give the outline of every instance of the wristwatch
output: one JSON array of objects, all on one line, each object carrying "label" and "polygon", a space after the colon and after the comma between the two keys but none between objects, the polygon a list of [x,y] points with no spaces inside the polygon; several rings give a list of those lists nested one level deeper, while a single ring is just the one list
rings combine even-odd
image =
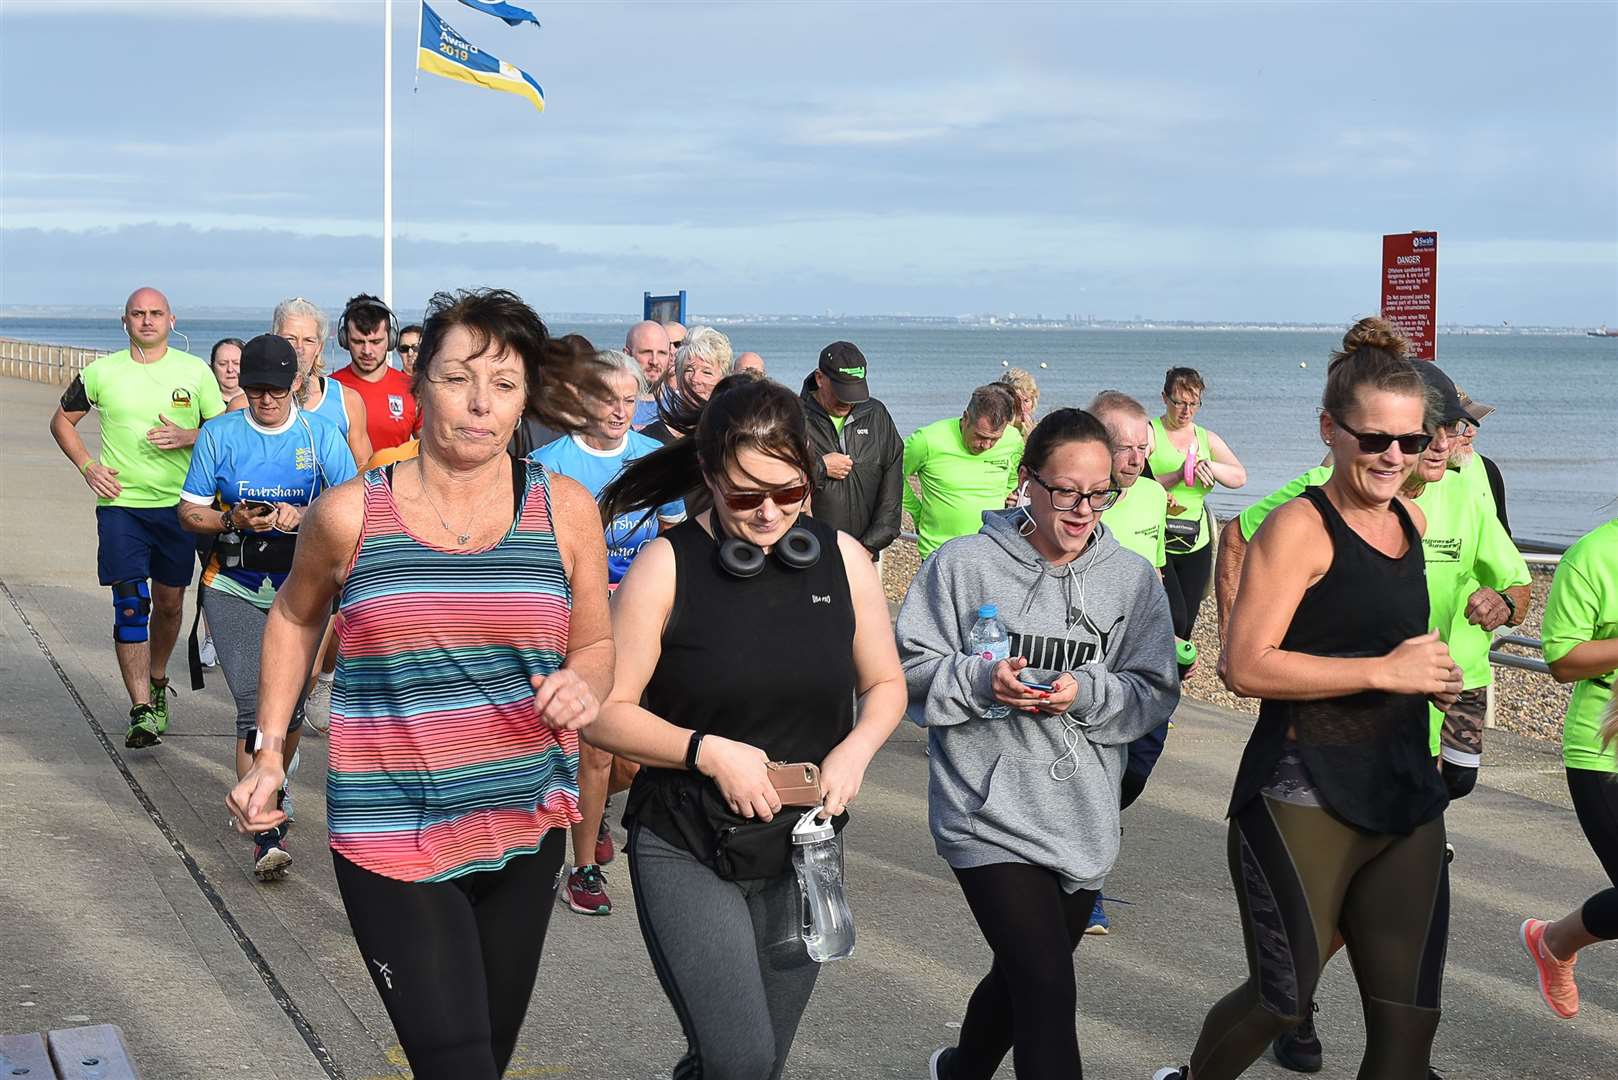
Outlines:
[{"label": "wristwatch", "polygon": [[226,532],[232,531],[233,527],[231,517],[232,512],[230,508],[225,508],[220,511],[221,515],[221,531]]},{"label": "wristwatch", "polygon": [[685,757],[685,767],[688,772],[698,772],[697,763],[700,751],[700,746],[704,737],[704,733],[694,731],[689,739]]},{"label": "wristwatch", "polygon": [[1508,617],[1506,621],[1509,624],[1515,620],[1517,612],[1516,607],[1514,603],[1508,594],[1503,591],[1498,593],[1508,609]]}]

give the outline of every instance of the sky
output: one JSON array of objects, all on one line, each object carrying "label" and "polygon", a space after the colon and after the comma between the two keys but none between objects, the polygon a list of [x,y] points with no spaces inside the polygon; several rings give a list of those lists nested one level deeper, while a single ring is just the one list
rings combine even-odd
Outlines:
[{"label": "sky", "polygon": [[[687,289],[695,312],[1093,315],[1104,318],[1344,322],[1376,308],[1382,233],[1438,230],[1440,322],[1618,326],[1618,3],[1314,4],[532,3],[544,28],[512,27],[451,0],[432,6],[472,43],[529,71],[547,91],[543,115],[520,98],[414,72],[416,4],[394,3],[395,301],[416,311],[436,288],[509,286],[545,312],[637,311],[641,293]],[[382,289],[383,0],[7,1],[0,3],[0,305],[117,305],[139,283],[164,288],[176,309],[265,306],[294,293],[336,308],[352,293]]]}]

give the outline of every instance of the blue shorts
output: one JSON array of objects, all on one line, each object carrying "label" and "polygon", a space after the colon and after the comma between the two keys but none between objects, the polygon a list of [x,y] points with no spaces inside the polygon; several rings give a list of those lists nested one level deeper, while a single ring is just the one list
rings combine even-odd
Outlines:
[{"label": "blue shorts", "polygon": [[99,583],[106,586],[126,581],[151,580],[162,585],[182,588],[190,584],[197,551],[194,538],[180,526],[176,507],[138,508],[100,505],[96,510],[99,542],[97,559]]}]

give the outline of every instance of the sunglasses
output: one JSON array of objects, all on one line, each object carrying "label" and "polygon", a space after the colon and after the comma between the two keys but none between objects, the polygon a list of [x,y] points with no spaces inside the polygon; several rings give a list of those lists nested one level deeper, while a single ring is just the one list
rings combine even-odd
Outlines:
[{"label": "sunglasses", "polygon": [[1121,495],[1121,489],[1114,487],[1088,492],[1083,492],[1071,489],[1053,487],[1046,482],[1036,473],[1029,472],[1030,477],[1050,494],[1053,509],[1060,511],[1072,511],[1082,502],[1088,502],[1092,511],[1099,512],[1110,508]]},{"label": "sunglasses", "polygon": [[414,344],[410,345],[400,344],[396,350],[401,354],[413,354],[419,351],[419,345]]},{"label": "sunglasses", "polygon": [[1409,456],[1415,456],[1425,451],[1432,441],[1432,436],[1424,432],[1420,432],[1397,435],[1381,433],[1362,433],[1354,430],[1335,416],[1332,418],[1341,429],[1358,440],[1359,449],[1363,454],[1372,455],[1385,453],[1393,443],[1397,443],[1402,454]]},{"label": "sunglasses", "polygon": [[801,483],[796,485],[768,490],[736,491],[722,486],[721,489],[725,503],[731,510],[741,512],[757,510],[767,498],[780,507],[788,507],[802,503],[807,497],[810,489],[808,483]]}]

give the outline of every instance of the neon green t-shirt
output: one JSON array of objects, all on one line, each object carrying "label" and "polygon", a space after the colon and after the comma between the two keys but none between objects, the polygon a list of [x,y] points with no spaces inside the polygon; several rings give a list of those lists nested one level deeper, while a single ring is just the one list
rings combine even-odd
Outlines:
[{"label": "neon green t-shirt", "polygon": [[840,435],[850,414],[836,415],[828,413],[828,417],[832,424],[836,432]]},{"label": "neon green t-shirt", "polygon": [[[1561,659],[1583,642],[1618,637],[1618,519],[1610,520],[1584,536],[1564,553],[1555,574],[1542,621],[1543,655],[1548,662]],[[1577,681],[1565,718],[1563,738],[1564,762],[1567,767],[1618,773],[1618,742],[1602,753],[1598,736],[1604,713],[1612,696],[1612,683],[1618,672],[1607,672],[1605,676]]]},{"label": "neon green t-shirt", "polygon": [[982,526],[982,511],[1004,508],[1006,497],[1015,489],[1024,441],[1016,426],[1008,424],[998,443],[980,455],[969,452],[962,437],[959,418],[948,418],[920,428],[906,440],[903,458],[904,477],[916,476],[920,482],[920,497],[905,483],[902,502],[917,524],[919,554],[923,559],[948,539],[977,533]]},{"label": "neon green t-shirt", "polygon": [[97,461],[117,471],[122,491],[116,499],[98,499],[98,504],[142,508],[176,506],[192,455],[191,447],[163,450],[151,445],[146,433],[161,423],[160,415],[182,428],[197,430],[203,422],[226,411],[215,377],[203,359],[170,347],[160,359],[150,363],[137,362],[127,349],[96,359],[80,375],[88,398],[100,414],[101,448]]},{"label": "neon green t-shirt", "polygon": [[[1203,514],[1204,499],[1211,489],[1198,484],[1187,486],[1182,479],[1172,487],[1173,498],[1185,509],[1174,517],[1201,521],[1198,535],[1186,553],[1200,550],[1210,542],[1211,532],[1208,520]],[[1155,477],[1182,476],[1187,456],[1172,443],[1160,418],[1152,418],[1151,423],[1153,438],[1153,449],[1147,460]],[[1209,432],[1199,425],[1193,425],[1198,456],[1198,460],[1212,460]]]},{"label": "neon green t-shirt", "polygon": [[1123,492],[1117,503],[1102,513],[1103,522],[1122,546],[1141,555],[1156,568],[1161,569],[1166,563],[1165,539],[1168,493],[1161,485],[1146,477],[1141,477]]}]

